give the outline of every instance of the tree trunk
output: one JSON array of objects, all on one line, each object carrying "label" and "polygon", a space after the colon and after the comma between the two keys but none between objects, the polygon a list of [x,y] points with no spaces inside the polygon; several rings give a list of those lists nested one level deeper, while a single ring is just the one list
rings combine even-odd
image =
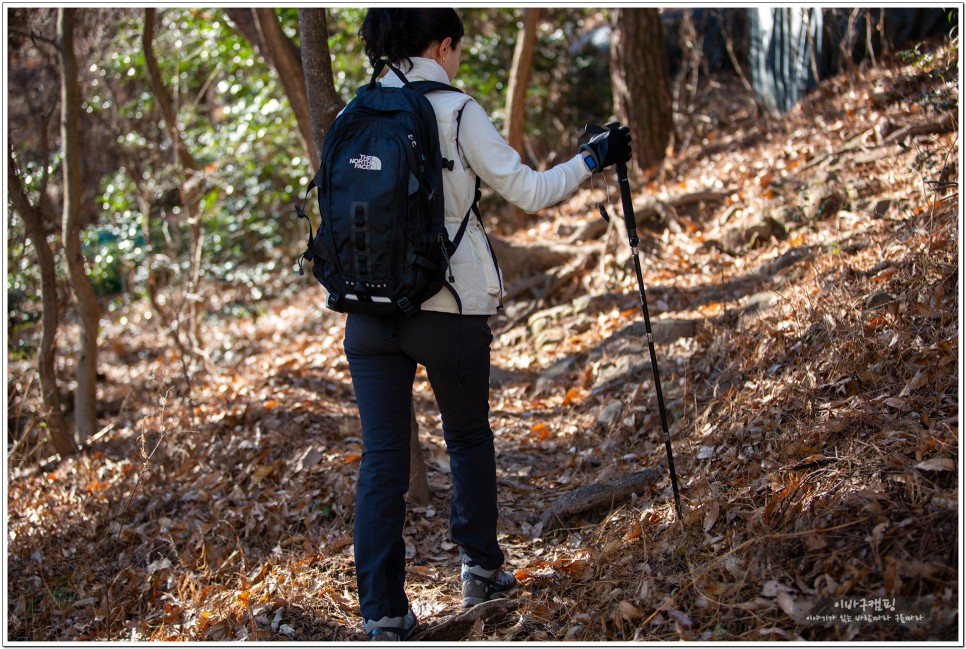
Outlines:
[{"label": "tree trunk", "polygon": [[[185,287],[182,307],[175,316],[176,320],[172,335],[182,357],[182,364],[186,363],[185,357],[190,350],[181,341],[182,323],[194,347],[201,347],[200,320],[196,316],[198,310],[195,295],[200,278],[201,255],[203,247],[203,235],[200,212],[200,198],[204,184],[203,175],[199,173],[197,163],[188,149],[180,130],[173,100],[162,81],[161,74],[153,48],[156,9],[148,7],[145,11],[142,47],[153,90],[157,99],[183,173],[180,190],[181,200],[186,210],[190,241],[190,276]],[[186,369],[186,381],[190,384],[190,378]]]},{"label": "tree trunk", "polygon": [[305,78],[303,74],[301,57],[298,48],[283,32],[274,8],[268,7],[254,8],[260,33],[267,50],[270,64],[275,68],[284,91],[295,114],[300,132],[309,160],[315,161],[320,158],[314,140]]},{"label": "tree trunk", "polygon": [[505,128],[507,141],[523,158],[525,153],[523,144],[526,97],[537,38],[537,28],[543,9],[538,7],[523,9],[523,27],[520,31],[514,52],[509,79],[506,113],[507,119]]},{"label": "tree trunk", "polygon": [[63,458],[78,452],[77,442],[68,431],[63,412],[55,371],[56,339],[59,322],[59,311],[56,290],[56,274],[54,256],[48,243],[40,209],[31,205],[15,170],[15,161],[8,149],[8,175],[9,193],[14,207],[24,220],[28,236],[36,249],[40,272],[43,309],[41,344],[38,356],[38,371],[41,385],[46,425],[54,448]]},{"label": "tree trunk", "polygon": [[157,98],[169,135],[172,140],[178,160],[185,171],[189,180],[197,173],[197,166],[193,157],[188,150],[180,131],[179,125],[172,98],[162,81],[161,74],[153,48],[153,40],[157,10],[153,8],[145,8],[144,29],[142,36],[142,46],[153,90]]},{"label": "tree trunk", "polygon": [[[314,9],[300,8],[298,12],[299,18],[299,30],[301,37],[301,54],[311,122],[312,138],[319,156],[321,154],[325,133],[344,104],[339,97],[335,89],[328,44],[328,32],[326,22],[326,13],[324,9]],[[313,165],[320,165],[320,157],[313,158]]]},{"label": "tree trunk", "polygon": [[80,337],[76,370],[75,409],[76,438],[84,442],[95,433],[97,392],[96,380],[97,342],[99,322],[99,309],[92,286],[87,276],[80,238],[81,200],[82,189],[79,130],[80,95],[73,39],[74,9],[60,8],[58,12],[58,25],[57,38],[62,77],[61,108],[61,135],[64,177],[63,218],[63,240],[69,277],[80,324]]},{"label": "tree trunk", "polygon": [[628,8],[612,10],[611,73],[615,111],[618,120],[629,125],[631,129],[634,159],[640,169],[646,169],[663,161],[673,128],[669,67],[666,53],[663,29],[658,11],[653,8]]},{"label": "tree trunk", "polygon": [[237,31],[253,46],[257,53],[269,60],[269,57],[259,29],[257,23],[257,19],[255,13],[252,8],[245,7],[233,8],[227,7],[223,9],[225,13],[233,23]]},{"label": "tree trunk", "polygon": [[410,482],[407,497],[409,503],[419,506],[427,506],[430,501],[430,494],[426,466],[418,436],[418,425],[414,405],[411,411],[411,435],[410,458]]}]

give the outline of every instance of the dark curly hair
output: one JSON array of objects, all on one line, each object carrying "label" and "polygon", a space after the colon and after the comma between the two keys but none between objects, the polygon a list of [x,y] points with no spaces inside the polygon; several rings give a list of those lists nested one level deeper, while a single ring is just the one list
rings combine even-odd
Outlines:
[{"label": "dark curly hair", "polygon": [[367,12],[358,34],[365,43],[365,52],[371,64],[381,58],[386,58],[395,63],[406,62],[409,66],[413,65],[410,57],[422,55],[433,42],[441,42],[448,37],[452,39],[454,47],[464,36],[464,27],[460,16],[454,9],[420,8],[371,8]]}]

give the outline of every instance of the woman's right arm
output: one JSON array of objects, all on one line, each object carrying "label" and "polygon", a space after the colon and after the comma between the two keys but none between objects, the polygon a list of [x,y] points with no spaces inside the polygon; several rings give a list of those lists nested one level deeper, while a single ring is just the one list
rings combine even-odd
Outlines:
[{"label": "woman's right arm", "polygon": [[507,200],[524,210],[532,213],[558,202],[574,191],[591,173],[582,157],[578,155],[545,171],[537,171],[522,163],[520,156],[505,140],[493,125],[488,116],[479,104],[472,100],[467,103],[461,119],[460,136],[460,147],[466,161],[482,180]]}]

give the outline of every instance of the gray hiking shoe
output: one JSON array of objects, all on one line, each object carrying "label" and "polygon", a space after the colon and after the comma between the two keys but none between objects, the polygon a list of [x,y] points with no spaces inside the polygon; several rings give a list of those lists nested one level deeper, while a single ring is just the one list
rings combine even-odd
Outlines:
[{"label": "gray hiking shoe", "polygon": [[504,597],[512,593],[517,586],[517,582],[513,574],[501,568],[490,570],[485,569],[479,566],[470,566],[463,564],[461,573],[462,581],[462,607],[468,608],[487,601]]},{"label": "gray hiking shoe", "polygon": [[416,630],[418,626],[418,622],[411,608],[404,617],[384,617],[378,620],[365,620],[364,629],[367,634],[369,641],[384,641],[395,642],[407,640]]}]

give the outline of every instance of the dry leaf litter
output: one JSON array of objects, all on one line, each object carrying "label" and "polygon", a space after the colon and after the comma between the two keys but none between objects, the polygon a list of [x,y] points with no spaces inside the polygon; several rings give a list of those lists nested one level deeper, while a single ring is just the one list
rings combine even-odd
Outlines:
[{"label": "dry leaf litter", "polygon": [[[746,97],[721,86],[689,148],[670,160],[658,179],[632,186],[644,217],[641,252],[685,514],[675,516],[637,293],[622,228],[604,232],[605,254],[549,293],[525,292],[494,323],[492,426],[496,435],[501,509],[500,538],[521,586],[513,611],[471,625],[464,639],[488,641],[955,640],[958,626],[959,434],[959,131],[917,127],[944,119],[937,99],[958,101],[958,87],[915,65],[896,62],[827,81],[782,119],[756,117]],[[363,447],[341,340],[343,316],[306,306],[312,285],[285,293],[295,280],[280,272],[276,294],[257,316],[211,319],[205,329],[211,363],[186,393],[180,361],[139,304],[102,329],[101,435],[79,456],[64,462],[44,458],[46,445],[23,442],[8,458],[8,640],[361,641],[352,559],[353,486]],[[421,371],[414,391],[432,495],[429,506],[411,508],[405,528],[409,594],[420,620],[429,624],[459,612],[458,548],[447,539],[449,468],[429,385]],[[801,620],[808,604],[824,597],[913,598],[928,610],[925,624],[818,624]],[[661,480],[627,498],[568,517],[545,531],[539,517],[561,495],[650,467],[661,469]],[[563,241],[596,216],[592,205],[607,191],[598,184],[507,237],[519,244]],[[40,407],[32,367],[10,361],[11,416],[26,419]],[[239,287],[209,287],[209,301],[246,298]],[[674,197],[710,191],[718,198],[674,205]],[[611,182],[611,215],[619,219],[620,201]],[[664,208],[647,217],[647,200]],[[71,353],[60,354],[66,377]]]}]

